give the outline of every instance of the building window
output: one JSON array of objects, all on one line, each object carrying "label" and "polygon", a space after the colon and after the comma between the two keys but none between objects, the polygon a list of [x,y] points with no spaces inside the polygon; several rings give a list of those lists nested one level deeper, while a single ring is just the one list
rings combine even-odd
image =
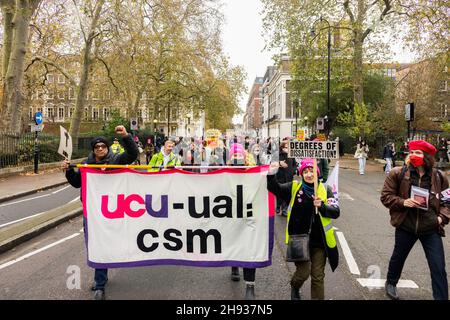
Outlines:
[{"label": "building window", "polygon": [[440,82],[439,91],[446,92],[448,89],[448,82],[446,81],[442,81]]},{"label": "building window", "polygon": [[65,76],[63,75],[58,75],[58,83],[60,84],[64,84],[65,82]]},{"label": "building window", "polygon": [[105,91],[105,98],[106,100],[110,100],[111,98],[111,92],[112,91],[109,90]]},{"label": "building window", "polygon": [[75,98],[75,93],[74,88],[70,87],[69,90],[69,98],[70,100],[74,100]]},{"label": "building window", "polygon": [[110,109],[106,107],[104,107],[103,110],[103,119],[105,120],[109,120],[110,116]]},{"label": "building window", "polygon": [[92,100],[98,100],[100,99],[100,95],[99,90],[95,89],[97,90],[93,90],[91,94],[92,96]]},{"label": "building window", "polygon": [[46,77],[47,83],[51,84],[52,83],[54,82],[54,78],[53,74],[47,74]]},{"label": "building window", "polygon": [[94,121],[98,121],[99,117],[99,111],[97,107],[93,107],[95,108],[92,108],[92,120]]},{"label": "building window", "polygon": [[75,108],[74,107],[70,107],[69,110],[68,118],[69,117],[70,119],[73,115],[75,111]]},{"label": "building window", "polygon": [[89,118],[88,119],[89,114],[89,110],[88,107],[85,107],[84,112],[84,120],[88,120]]},{"label": "building window", "polygon": [[50,120],[54,120],[55,114],[54,107],[50,106],[49,106],[44,109],[44,110],[46,114],[45,116]]},{"label": "building window", "polygon": [[64,100],[65,98],[65,92],[63,91],[59,91],[58,94],[58,99]]},{"label": "building window", "polygon": [[64,107],[59,107],[58,110],[58,119],[64,119]]},{"label": "building window", "polygon": [[448,115],[447,105],[442,105],[441,108],[441,118],[446,119]]},{"label": "building window", "polygon": [[290,96],[290,81],[286,81],[286,85],[285,104],[285,113],[286,113],[285,117],[288,118],[292,118],[293,116],[293,107]]}]

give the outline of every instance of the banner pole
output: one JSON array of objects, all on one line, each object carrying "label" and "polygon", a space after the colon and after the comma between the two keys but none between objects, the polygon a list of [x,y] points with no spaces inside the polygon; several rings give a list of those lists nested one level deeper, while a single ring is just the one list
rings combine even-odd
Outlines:
[{"label": "banner pole", "polygon": [[[313,160],[313,164],[314,182],[314,196],[317,197],[318,180],[317,169],[317,160],[315,157]],[[315,207],[315,213],[318,214],[318,209],[319,208]]]},{"label": "banner pole", "polygon": [[76,168],[99,168],[118,169],[122,169],[126,168],[133,169],[152,169],[150,168],[159,169],[230,169],[228,168],[235,169],[244,169],[253,168],[259,166],[159,166],[137,165],[121,165],[99,164],[72,164],[68,166],[72,168],[78,167]]}]

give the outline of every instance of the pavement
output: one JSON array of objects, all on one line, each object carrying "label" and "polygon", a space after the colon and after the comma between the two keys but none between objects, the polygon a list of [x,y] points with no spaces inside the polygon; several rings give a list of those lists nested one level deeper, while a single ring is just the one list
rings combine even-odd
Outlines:
[{"label": "pavement", "polygon": [[[82,208],[79,202],[67,204],[63,206],[49,211],[37,217],[18,222],[10,226],[2,228],[0,240],[0,253],[10,249],[17,245],[38,235],[63,222],[78,216],[82,214]],[[8,201],[62,185],[67,183],[65,176],[58,167],[41,170],[38,174],[30,173],[23,173],[0,177],[0,203]],[[340,168],[358,170],[358,161],[351,155],[346,155],[339,159]],[[366,172],[383,172],[384,160],[375,159],[366,161]],[[334,166],[337,160],[333,160],[330,165]],[[83,159],[79,159],[77,162]]]}]

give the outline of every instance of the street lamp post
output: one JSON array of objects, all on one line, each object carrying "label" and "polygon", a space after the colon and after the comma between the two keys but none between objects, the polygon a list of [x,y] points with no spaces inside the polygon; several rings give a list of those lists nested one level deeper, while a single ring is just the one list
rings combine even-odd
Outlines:
[{"label": "street lamp post", "polygon": [[[327,136],[329,135],[330,129],[331,118],[330,113],[330,86],[331,68],[330,64],[331,60],[331,26],[327,19],[323,19],[325,18],[320,17],[320,19],[315,21],[313,25],[318,21],[327,23],[328,36],[327,47],[327,51],[328,55],[327,60],[327,121],[326,128]],[[312,35],[315,36],[315,31],[314,28],[311,32]]]}]

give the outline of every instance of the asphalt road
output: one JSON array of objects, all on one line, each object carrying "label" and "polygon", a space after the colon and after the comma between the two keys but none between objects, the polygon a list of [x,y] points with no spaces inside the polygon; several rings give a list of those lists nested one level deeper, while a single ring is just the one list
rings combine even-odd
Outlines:
[{"label": "asphalt road", "polygon": [[75,189],[68,184],[40,192],[30,195],[5,202],[0,204],[0,228],[4,227],[20,220],[20,221],[40,213],[45,212],[51,209],[56,208],[76,199],[79,201],[80,189]]},{"label": "asphalt road", "polygon": [[[342,300],[385,300],[384,289],[362,286],[366,282],[377,283],[385,279],[387,267],[394,243],[393,239],[394,229],[390,226],[388,211],[379,202],[379,193],[384,180],[384,174],[379,172],[369,173],[363,176],[352,170],[341,170],[339,185],[340,190],[341,216],[334,224],[337,229],[340,265],[333,274],[327,264],[325,282],[325,299]],[[0,256],[0,299],[92,299],[92,293],[89,289],[92,282],[93,272],[86,264],[86,252],[83,238],[81,217],[61,225],[31,240]],[[133,268],[110,269],[107,290],[107,299],[190,300],[221,300],[242,299],[244,295],[245,281],[235,282],[230,281],[230,267],[206,268],[179,266],[153,266]],[[294,270],[294,264],[284,262],[285,249],[284,240],[285,217],[277,216],[275,222],[275,242],[272,265],[268,267],[257,270],[255,291],[257,299],[270,300],[290,300],[289,279]],[[401,280],[411,280],[419,288],[399,288],[399,293],[403,299],[426,300],[432,299],[429,271],[421,245],[417,243],[407,260]],[[302,288],[302,294],[305,299],[310,299],[309,279]],[[80,275],[80,288],[74,287],[74,275]],[[450,242],[447,237],[443,241],[448,253]],[[450,255],[447,253],[447,265],[450,265]]]}]

